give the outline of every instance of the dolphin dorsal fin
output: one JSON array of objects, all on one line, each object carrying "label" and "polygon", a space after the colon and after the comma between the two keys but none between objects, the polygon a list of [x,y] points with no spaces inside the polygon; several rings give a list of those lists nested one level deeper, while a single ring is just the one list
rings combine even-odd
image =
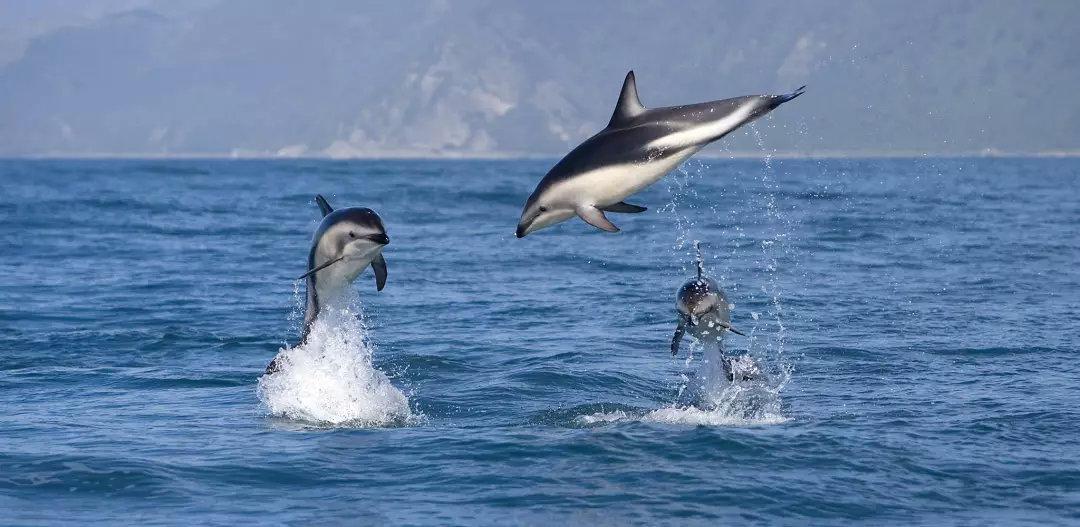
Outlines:
[{"label": "dolphin dorsal fin", "polygon": [[324,217],[330,214],[334,210],[329,204],[325,198],[321,195],[316,195],[316,201]]},{"label": "dolphin dorsal fin", "polygon": [[634,72],[631,70],[627,74],[614,112],[608,126],[610,127],[619,126],[625,124],[645,111],[646,109],[640,101],[636,85]]},{"label": "dolphin dorsal fin", "polygon": [[700,280],[702,279],[704,273],[703,266],[703,258],[701,250],[699,241],[695,240],[694,243],[694,247],[696,252],[696,256],[695,261],[697,273],[697,279]]}]

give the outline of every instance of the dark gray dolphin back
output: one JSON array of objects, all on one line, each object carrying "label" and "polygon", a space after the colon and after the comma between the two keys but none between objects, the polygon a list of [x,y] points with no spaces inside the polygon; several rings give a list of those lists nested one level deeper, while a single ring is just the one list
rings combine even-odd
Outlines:
[{"label": "dark gray dolphin back", "polygon": [[[306,277],[306,295],[305,316],[299,341],[296,346],[302,345],[306,342],[313,322],[318,312],[319,307],[317,294],[315,288],[315,272]],[[317,195],[315,200],[324,218],[334,210],[322,195]],[[308,270],[313,269],[317,242],[319,233],[317,233],[309,251],[308,264]],[[264,372],[267,376],[280,370],[280,365],[275,357],[268,365]]]},{"label": "dark gray dolphin back", "polygon": [[[299,344],[305,343],[309,334],[311,325],[313,323],[320,308],[316,291],[316,275],[319,273],[313,273],[306,278],[306,297],[305,316],[300,338]],[[318,238],[323,231],[321,223],[320,227],[317,231],[309,252],[307,270],[315,268],[315,257]],[[325,218],[334,211],[325,198],[321,195],[317,195],[315,199],[324,218],[323,223],[325,223]]]}]

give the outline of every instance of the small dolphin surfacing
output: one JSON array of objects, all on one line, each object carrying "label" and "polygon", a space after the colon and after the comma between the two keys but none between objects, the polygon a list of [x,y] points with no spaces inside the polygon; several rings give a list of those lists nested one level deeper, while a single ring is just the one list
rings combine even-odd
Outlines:
[{"label": "small dolphin surfacing", "polygon": [[[704,274],[703,263],[699,253],[697,261],[697,276],[686,282],[678,291],[676,297],[676,308],[678,315],[678,323],[671,342],[671,352],[673,357],[678,354],[681,341],[687,332],[705,346],[714,346],[719,355],[725,377],[730,381],[735,378],[733,363],[739,358],[730,358],[726,355],[724,345],[724,336],[727,331],[742,336],[747,335],[733,327],[730,320],[730,312],[731,306],[724,292],[716,282]],[[739,380],[751,380],[751,375],[742,374]]]}]

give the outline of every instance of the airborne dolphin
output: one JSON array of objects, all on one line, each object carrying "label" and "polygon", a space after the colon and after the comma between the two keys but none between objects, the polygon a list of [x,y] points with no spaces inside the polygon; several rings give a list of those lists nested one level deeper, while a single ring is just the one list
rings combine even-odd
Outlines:
[{"label": "airborne dolphin", "polygon": [[576,215],[598,229],[616,233],[619,229],[606,218],[604,212],[636,213],[646,211],[645,207],[627,204],[623,200],[660,179],[700,149],[802,94],[805,86],[789,94],[747,96],[682,106],[648,109],[643,106],[638,96],[634,74],[632,70],[626,76],[616,108],[607,127],[571,151],[546,174],[527,201],[515,232],[518,238]]},{"label": "airborne dolphin", "polygon": [[[314,234],[307,264],[308,271],[298,278],[306,279],[306,308],[302,332],[298,345],[306,343],[312,325],[324,307],[333,303],[369,264],[375,273],[377,291],[383,290],[387,277],[387,269],[382,250],[390,242],[380,216],[368,208],[356,207],[334,210],[320,194],[315,198],[324,217]],[[276,359],[267,366],[266,373],[273,373],[280,368]]]}]

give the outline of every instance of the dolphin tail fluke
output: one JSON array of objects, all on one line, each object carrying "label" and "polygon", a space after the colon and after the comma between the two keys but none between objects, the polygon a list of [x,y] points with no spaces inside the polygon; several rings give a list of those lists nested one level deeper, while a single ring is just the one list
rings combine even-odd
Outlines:
[{"label": "dolphin tail fluke", "polygon": [[798,97],[805,92],[806,84],[797,89],[793,92],[788,94],[776,96],[774,103],[775,106],[785,103]]}]

